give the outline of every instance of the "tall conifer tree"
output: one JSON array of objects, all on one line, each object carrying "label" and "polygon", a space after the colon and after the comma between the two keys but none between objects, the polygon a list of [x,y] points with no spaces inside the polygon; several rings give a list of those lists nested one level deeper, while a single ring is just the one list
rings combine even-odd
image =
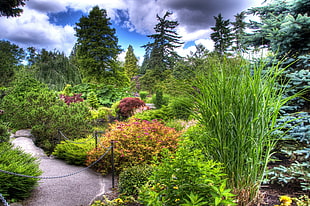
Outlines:
[{"label": "tall conifer tree", "polygon": [[216,18],[214,15],[214,18],[216,22],[214,27],[211,27],[211,29],[215,32],[211,33],[211,39],[214,41],[215,45],[215,52],[220,53],[218,54],[223,55],[232,44],[233,37],[231,32],[231,28],[229,27],[230,23],[230,20],[224,20],[221,14],[219,14]]},{"label": "tall conifer tree", "polygon": [[129,79],[130,79],[134,76],[138,74],[138,60],[134,53],[134,51],[132,45],[129,45],[128,49],[127,50],[125,58],[125,62],[124,66],[125,72]]},{"label": "tall conifer tree", "polygon": [[118,44],[118,39],[115,34],[116,33],[114,28],[111,28],[110,18],[108,18],[107,13],[105,9],[101,9],[96,5],[90,12],[86,18],[85,16],[81,17],[75,28],[76,32],[77,40],[76,50],[77,49],[76,55],[77,61],[79,65],[84,78],[83,80],[87,82],[102,83],[114,84],[113,81],[118,81],[117,79],[121,78],[122,74],[121,73],[120,68],[116,60],[117,56],[121,51],[120,47]]}]

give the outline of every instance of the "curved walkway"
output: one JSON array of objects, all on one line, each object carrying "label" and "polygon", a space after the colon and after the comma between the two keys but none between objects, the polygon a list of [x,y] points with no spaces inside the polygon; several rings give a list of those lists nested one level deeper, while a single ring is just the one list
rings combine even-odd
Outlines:
[{"label": "curved walkway", "polygon": [[[31,197],[21,203],[24,206],[88,206],[96,198],[102,196],[103,193],[108,192],[111,188],[111,178],[102,176],[99,174],[89,169],[87,170],[75,175],[63,178],[51,179],[43,179],[39,180],[39,184],[34,190]],[[43,172],[42,176],[46,177],[53,176],[60,176],[76,172],[85,167],[74,166],[66,164],[64,161],[48,157],[44,154],[43,150],[35,146],[31,138],[30,130],[19,130],[11,138],[12,142],[15,147],[19,147],[26,152],[31,154],[34,156],[39,158],[40,164],[40,168]]]}]

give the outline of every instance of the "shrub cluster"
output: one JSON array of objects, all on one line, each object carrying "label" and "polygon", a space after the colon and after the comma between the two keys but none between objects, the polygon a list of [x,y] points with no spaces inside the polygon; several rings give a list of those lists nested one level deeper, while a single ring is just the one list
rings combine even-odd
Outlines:
[{"label": "shrub cluster", "polygon": [[0,120],[0,143],[3,142],[8,142],[9,140],[9,135],[8,130],[7,123],[5,123]]},{"label": "shrub cluster", "polygon": [[56,156],[57,158],[65,160],[67,163],[77,165],[85,165],[86,158],[87,156],[87,152],[95,148],[95,139],[93,138],[81,138],[83,139],[79,139],[72,141],[61,141],[61,143],[56,146],[54,151],[52,154]]},{"label": "shrub cluster", "polygon": [[181,147],[175,154],[164,159],[160,165],[156,167],[147,184],[142,187],[139,195],[139,199],[143,205],[167,205],[171,206],[176,205],[208,205],[212,206],[219,205],[234,205],[232,197],[234,195],[230,193],[230,189],[226,189],[226,184],[225,175],[222,171],[221,164],[205,159],[204,155],[202,155],[200,150],[196,150],[192,151],[183,147]]},{"label": "shrub cluster", "polygon": [[126,168],[120,173],[119,178],[119,183],[118,188],[121,195],[132,196],[137,196],[139,192],[139,188],[141,188],[148,180],[148,179],[152,174],[154,170],[153,166],[144,164],[140,165],[137,165],[132,167]]},{"label": "shrub cluster", "polygon": [[[11,144],[7,143],[0,143],[0,168],[3,170],[21,174],[32,176],[38,176],[42,174],[39,168],[39,165],[36,158],[33,157],[29,154],[27,154],[20,150],[15,148],[13,149]],[[38,179],[16,176],[4,173],[0,173],[0,193],[4,196],[6,200],[21,200],[26,198],[30,196],[32,189],[36,186]]]},{"label": "shrub cluster", "polygon": [[[181,132],[177,132],[174,128],[170,128],[155,120],[153,121],[140,120],[136,119],[132,119],[127,122],[118,122],[111,124],[109,130],[100,141],[100,143],[103,147],[90,151],[87,160],[88,165],[98,159],[106,150],[104,147],[109,147],[112,140],[115,142],[114,154],[115,164],[115,168],[118,173],[122,171],[124,168],[144,163],[147,164],[151,162],[155,158],[161,159],[162,155],[162,151],[167,149],[170,153],[176,151],[179,136]],[[110,157],[111,159],[110,152],[106,157],[93,167],[98,171],[104,174],[106,174],[111,171]]]}]

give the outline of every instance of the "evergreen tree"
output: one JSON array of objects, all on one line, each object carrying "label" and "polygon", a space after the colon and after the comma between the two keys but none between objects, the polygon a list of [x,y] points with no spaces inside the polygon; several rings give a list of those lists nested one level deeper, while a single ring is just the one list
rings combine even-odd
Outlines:
[{"label": "evergreen tree", "polygon": [[120,67],[116,60],[117,56],[121,51],[120,47],[118,44],[118,39],[115,34],[115,29],[110,27],[111,25],[110,18],[108,18],[106,10],[101,9],[96,5],[90,12],[86,18],[85,16],[81,17],[75,28],[77,37],[76,54],[77,62],[80,67],[85,82],[116,84],[121,83],[124,76],[121,71]]},{"label": "evergreen tree", "polygon": [[0,41],[0,87],[3,86],[7,86],[12,79],[13,81],[14,74],[17,68],[21,63],[24,57],[24,53],[23,49],[14,44],[12,44],[8,41]]},{"label": "evergreen tree", "polygon": [[77,67],[70,62],[69,58],[62,53],[58,51],[48,51],[44,49],[34,57],[32,57],[32,67],[34,71],[35,78],[39,81],[48,85],[50,89],[57,90],[59,91],[63,89],[67,83],[68,84],[75,85],[81,83],[81,76],[79,71]]},{"label": "evergreen tree", "polygon": [[231,31],[232,33],[230,26],[229,28],[230,22],[230,20],[224,20],[221,14],[219,14],[216,18],[214,15],[215,22],[216,20],[215,27],[211,27],[211,29],[215,32],[211,33],[211,39],[214,41],[215,45],[215,52],[220,53],[218,54],[223,55],[232,44],[233,37]]},{"label": "evergreen tree", "polygon": [[137,75],[138,71],[138,60],[134,53],[133,47],[130,44],[129,46],[126,53],[124,66],[125,72],[129,79],[132,79],[133,76]]},{"label": "evergreen tree", "polygon": [[233,33],[235,40],[235,46],[234,50],[238,51],[236,52],[240,52],[246,49],[243,43],[243,39],[245,35],[246,23],[244,20],[245,18],[245,12],[240,12],[242,13],[238,13],[234,16],[235,18],[235,22],[232,22],[233,27],[232,31],[233,29],[234,35]]},{"label": "evergreen tree", "polygon": [[0,3],[0,17],[3,16],[11,17],[15,17],[20,16],[20,15],[23,11],[24,10],[18,7],[23,6],[25,5],[25,1],[28,1],[26,0],[1,0]]},{"label": "evergreen tree", "polygon": [[175,61],[181,57],[173,50],[179,47],[183,44],[180,40],[181,37],[178,35],[175,29],[179,24],[177,21],[168,20],[167,18],[173,13],[167,11],[163,17],[157,16],[158,24],[154,28],[156,33],[148,36],[150,38],[154,41],[143,46],[146,50],[150,52],[150,58],[147,65],[147,69],[155,70],[162,80],[163,76],[161,75],[165,70],[172,69]]}]

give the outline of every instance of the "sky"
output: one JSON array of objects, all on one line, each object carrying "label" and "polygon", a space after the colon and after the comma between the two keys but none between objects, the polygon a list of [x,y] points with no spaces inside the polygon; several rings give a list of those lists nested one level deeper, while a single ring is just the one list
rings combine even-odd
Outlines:
[{"label": "sky", "polygon": [[28,0],[23,8],[23,12],[20,17],[0,17],[0,39],[9,41],[21,47],[26,48],[32,46],[38,49],[54,50],[55,49],[69,55],[76,41],[74,26],[82,16],[87,16],[90,10],[97,5],[102,9],[106,9],[108,15],[111,19],[112,27],[116,29],[116,34],[118,38],[120,47],[124,50],[120,56],[120,61],[124,58],[126,50],[130,44],[133,46],[135,55],[142,60],[145,52],[142,46],[153,40],[146,36],[155,33],[153,27],[158,23],[156,17],[157,14],[162,17],[166,11],[170,11],[174,13],[169,19],[178,21],[177,33],[182,36],[183,46],[179,48],[177,52],[182,56],[186,56],[191,51],[195,51],[195,44],[202,44],[211,51],[213,50],[213,41],[209,38],[212,31],[210,27],[214,26],[215,22],[213,17],[221,13],[224,18],[234,20],[234,15],[251,7],[262,6],[263,0]]}]

